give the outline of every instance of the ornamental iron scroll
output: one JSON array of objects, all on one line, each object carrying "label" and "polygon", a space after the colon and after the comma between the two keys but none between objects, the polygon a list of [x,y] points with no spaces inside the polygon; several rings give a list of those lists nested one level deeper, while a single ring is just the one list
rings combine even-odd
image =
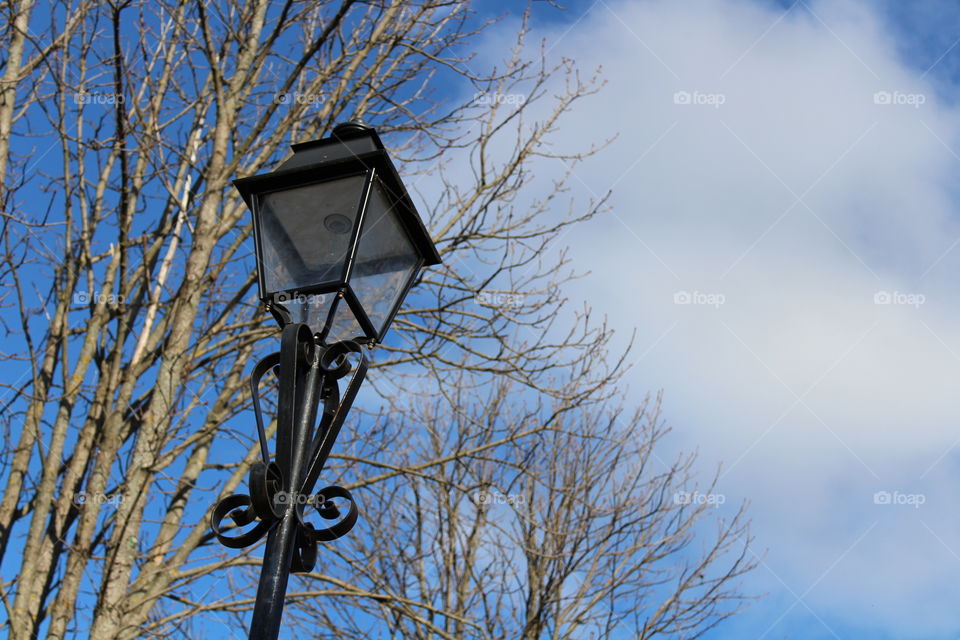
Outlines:
[{"label": "ornamental iron scroll", "polygon": [[[258,362],[250,376],[250,387],[262,460],[253,465],[248,476],[249,494],[234,494],[221,499],[214,508],[211,520],[212,531],[223,546],[237,549],[253,545],[269,533],[288,515],[295,519],[289,571],[310,572],[315,565],[319,542],[332,541],[348,533],[357,522],[358,506],[348,490],[338,486],[329,486],[314,494],[314,488],[367,371],[367,362],[360,345],[353,341],[341,341],[328,345],[318,344],[308,325],[292,323],[284,326],[280,352],[269,355]],[[271,369],[279,377],[279,388],[275,455],[271,458],[260,404],[259,385],[262,377]],[[307,508],[313,508],[323,520],[336,521],[328,526],[318,527],[306,518]],[[339,381],[353,371],[341,397]],[[318,405],[322,402],[323,411],[317,424]],[[223,522],[228,516],[233,525],[225,527]],[[336,501],[346,501],[349,506],[344,509]],[[351,353],[357,362],[351,365]]]}]

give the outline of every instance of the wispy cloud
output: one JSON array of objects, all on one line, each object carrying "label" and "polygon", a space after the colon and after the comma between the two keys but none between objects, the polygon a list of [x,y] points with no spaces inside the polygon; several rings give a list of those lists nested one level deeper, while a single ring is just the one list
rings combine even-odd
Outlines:
[{"label": "wispy cloud", "polygon": [[752,609],[749,630],[775,638],[812,628],[826,637],[855,628],[917,638],[960,626],[951,597],[960,539],[949,486],[959,486],[955,381],[960,373],[960,295],[955,284],[960,268],[960,220],[954,187],[960,126],[957,109],[943,103],[930,64],[947,65],[955,37],[924,65],[902,61],[876,5],[857,2],[633,2],[603,0],[553,35],[552,55],[573,57],[584,70],[602,66],[609,85],[566,120],[566,143],[585,147],[620,132],[610,149],[577,169],[575,182],[585,198],[614,188],[613,212],[568,239],[578,264],[594,273],[573,291],[602,311],[627,335],[636,326],[643,350],[630,387],[666,390],[668,418],[676,430],[676,446],[698,447],[706,467],[725,461],[724,493],[752,500],[757,547],[770,549],[755,585],[781,594]]}]

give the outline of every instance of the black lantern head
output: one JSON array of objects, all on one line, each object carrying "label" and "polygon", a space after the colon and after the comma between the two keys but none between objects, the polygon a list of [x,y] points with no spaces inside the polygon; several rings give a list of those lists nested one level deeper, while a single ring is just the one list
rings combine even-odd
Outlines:
[{"label": "black lantern head", "polygon": [[328,138],[293,145],[294,155],[270,173],[233,181],[252,212],[261,298],[280,321],[307,323],[322,343],[346,339],[379,344],[422,266],[438,264],[441,259],[377,133],[371,128],[353,121],[336,127]]}]

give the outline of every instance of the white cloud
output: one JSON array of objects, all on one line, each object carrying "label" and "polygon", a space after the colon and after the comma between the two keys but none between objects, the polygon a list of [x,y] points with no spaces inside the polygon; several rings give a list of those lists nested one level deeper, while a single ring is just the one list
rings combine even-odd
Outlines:
[{"label": "white cloud", "polygon": [[[705,468],[725,462],[724,493],[750,499],[759,547],[769,547],[768,564],[798,595],[804,593],[817,618],[914,637],[956,628],[960,621],[951,594],[960,555],[953,487],[960,487],[956,380],[960,369],[958,281],[960,227],[951,190],[957,166],[958,113],[938,101],[934,86],[896,58],[891,38],[866,5],[850,2],[800,4],[787,13],[751,1],[687,2],[599,2],[570,32],[536,33],[554,43],[551,55],[573,57],[584,71],[602,65],[608,84],[600,95],[581,104],[565,123],[564,146],[575,150],[619,131],[617,142],[577,172],[582,194],[602,194],[615,182],[614,213],[567,237],[577,265],[594,273],[574,288],[626,334],[638,327],[640,360],[631,386],[638,390],[663,388],[678,447],[699,447]],[[793,600],[781,583],[762,568],[754,580],[780,593],[754,612],[756,629],[765,630]],[[873,504],[874,491],[924,494],[921,507]],[[722,294],[723,305],[674,304],[674,293]],[[813,616],[799,604],[790,615]],[[563,168],[544,164],[543,176]]]}]

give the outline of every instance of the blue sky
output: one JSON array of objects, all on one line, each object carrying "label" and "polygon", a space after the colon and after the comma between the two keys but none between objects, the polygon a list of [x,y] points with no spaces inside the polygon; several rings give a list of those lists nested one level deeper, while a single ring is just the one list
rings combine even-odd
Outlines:
[{"label": "blue sky", "polygon": [[[749,500],[761,565],[746,583],[747,590],[769,594],[712,638],[960,638],[955,582],[960,566],[960,526],[953,487],[960,486],[960,433],[955,389],[960,362],[960,282],[960,221],[956,177],[960,164],[960,112],[957,107],[960,53],[960,5],[938,0],[915,2],[841,0],[792,2],[651,0],[640,2],[570,2],[566,12],[537,8],[530,41],[546,38],[551,58],[572,57],[585,74],[600,66],[608,84],[598,97],[586,100],[567,118],[561,143],[569,150],[617,134],[613,145],[575,170],[573,193],[583,201],[613,188],[612,212],[565,238],[577,266],[592,273],[567,291],[605,314],[623,337],[638,331],[630,384],[634,394],[664,388],[667,420],[674,429],[668,448],[698,450],[705,477],[720,465],[724,510]],[[479,52],[485,60],[498,60],[517,30],[510,16]],[[545,182],[564,168],[545,161],[537,170]]]},{"label": "blue sky", "polygon": [[[546,39],[551,60],[572,57],[586,75],[601,66],[607,86],[568,115],[558,143],[570,151],[617,134],[610,147],[577,168],[570,187],[580,203],[613,189],[612,211],[562,239],[578,268],[592,273],[567,289],[574,308],[583,300],[605,315],[623,338],[638,331],[630,381],[633,398],[663,388],[666,418],[675,430],[660,457],[667,461],[679,450],[698,450],[704,479],[720,467],[721,515],[748,500],[756,538],[753,549],[764,562],[745,583],[747,592],[769,594],[709,638],[960,638],[955,585],[960,566],[960,525],[954,487],[960,486],[960,431],[956,385],[960,362],[960,222],[956,176],[960,167],[960,4],[947,1],[586,0],[568,3],[564,12],[536,2],[530,44]],[[480,46],[478,65],[502,61],[515,37],[518,1],[480,1],[480,15],[507,15]],[[566,168],[546,160],[535,169],[544,186]],[[230,460],[237,452],[220,448],[217,455]]]}]

